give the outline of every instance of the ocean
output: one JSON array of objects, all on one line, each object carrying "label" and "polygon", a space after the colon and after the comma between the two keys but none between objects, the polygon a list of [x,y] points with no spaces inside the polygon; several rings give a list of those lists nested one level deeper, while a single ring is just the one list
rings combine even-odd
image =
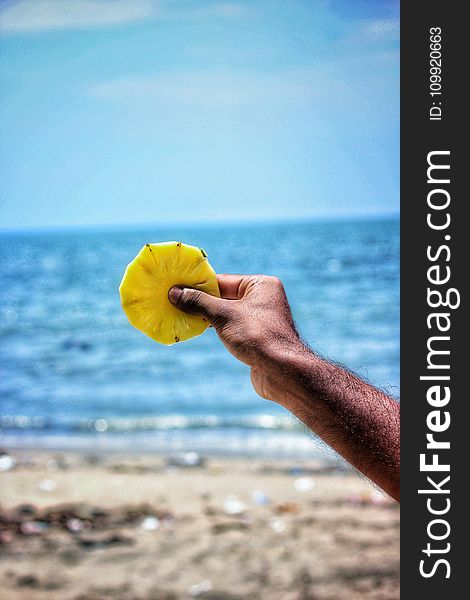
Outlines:
[{"label": "ocean", "polygon": [[125,268],[145,243],[178,240],[204,248],[216,272],[257,273],[276,275],[283,280],[296,323],[304,339],[321,354],[343,364],[397,398],[399,391],[399,219],[383,220],[285,224],[229,225],[151,228],[118,231],[76,230],[68,232],[4,233],[0,235],[1,270],[0,291],[0,444],[7,447],[37,447],[90,450],[147,451],[169,454],[180,451],[290,457],[318,457],[325,451],[284,408],[258,397],[250,386],[249,369],[227,353],[212,329],[187,342],[168,347],[157,344],[132,327],[120,307],[118,287]]}]

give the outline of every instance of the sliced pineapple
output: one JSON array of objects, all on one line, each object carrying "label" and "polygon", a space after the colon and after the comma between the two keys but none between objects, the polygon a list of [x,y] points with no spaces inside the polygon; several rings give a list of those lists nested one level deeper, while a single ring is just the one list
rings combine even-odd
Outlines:
[{"label": "sliced pineapple", "polygon": [[200,248],[174,241],[152,244],[146,244],[135,258],[127,267],[119,288],[122,306],[131,324],[157,342],[167,345],[186,340],[203,333],[210,324],[207,320],[199,316],[186,314],[173,306],[168,299],[168,292],[171,287],[178,285],[199,289],[214,296],[220,297],[216,274],[208,261],[206,253]]}]

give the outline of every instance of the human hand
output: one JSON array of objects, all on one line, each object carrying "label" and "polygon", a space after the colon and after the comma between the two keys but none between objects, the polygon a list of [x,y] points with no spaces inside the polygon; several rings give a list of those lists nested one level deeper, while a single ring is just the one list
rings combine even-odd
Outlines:
[{"label": "human hand", "polygon": [[276,277],[260,275],[217,275],[221,299],[191,288],[173,287],[169,292],[169,299],[178,309],[191,314],[201,315],[209,321],[228,350],[238,359],[251,367],[251,377],[254,388],[264,398],[279,401],[280,390],[276,388],[278,365],[285,363],[289,355],[305,348],[302,343],[297,332],[282,282]]}]

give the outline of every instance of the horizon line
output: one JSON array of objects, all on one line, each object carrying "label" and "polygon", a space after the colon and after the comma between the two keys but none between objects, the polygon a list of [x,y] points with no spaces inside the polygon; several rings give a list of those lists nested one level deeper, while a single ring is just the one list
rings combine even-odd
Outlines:
[{"label": "horizon line", "polygon": [[147,223],[106,223],[33,226],[18,227],[14,226],[0,227],[0,235],[20,233],[59,233],[87,231],[106,231],[158,229],[166,229],[175,227],[202,228],[210,227],[263,225],[315,223],[350,221],[375,221],[383,219],[400,219],[400,210],[394,211],[355,213],[327,214],[288,216],[284,215],[279,216],[238,218],[224,217],[209,218],[198,220],[169,220],[162,223],[153,222]]}]

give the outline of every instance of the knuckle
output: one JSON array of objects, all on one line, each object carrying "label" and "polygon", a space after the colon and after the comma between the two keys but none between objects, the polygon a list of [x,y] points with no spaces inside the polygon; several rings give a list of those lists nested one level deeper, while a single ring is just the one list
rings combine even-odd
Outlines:
[{"label": "knuckle", "polygon": [[198,290],[185,290],[184,295],[184,303],[188,309],[196,309],[200,306],[202,298],[202,293]]},{"label": "knuckle", "polygon": [[280,278],[279,278],[275,276],[267,276],[267,279],[271,285],[275,288],[279,290],[283,290],[284,286]]}]

